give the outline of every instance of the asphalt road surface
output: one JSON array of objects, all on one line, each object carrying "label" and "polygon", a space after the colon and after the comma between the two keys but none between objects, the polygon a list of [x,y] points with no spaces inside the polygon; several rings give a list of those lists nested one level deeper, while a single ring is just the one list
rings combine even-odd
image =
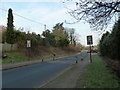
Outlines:
[{"label": "asphalt road surface", "polygon": [[3,71],[2,74],[2,88],[36,88],[48,81],[52,78],[59,74],[61,72],[75,64],[76,56],[77,56],[79,59],[82,55],[83,57],[88,55],[88,54],[84,52],[80,54],[79,55],[67,57],[63,58],[53,61],[49,61],[37,64],[30,65],[12,69]]}]

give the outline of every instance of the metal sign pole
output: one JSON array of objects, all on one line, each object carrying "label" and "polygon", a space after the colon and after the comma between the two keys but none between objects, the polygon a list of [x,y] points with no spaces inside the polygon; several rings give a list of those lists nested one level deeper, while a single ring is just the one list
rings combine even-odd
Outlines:
[{"label": "metal sign pole", "polygon": [[91,51],[91,44],[90,46],[90,61],[92,64],[92,60]]},{"label": "metal sign pole", "polygon": [[28,51],[29,61],[30,59],[30,50],[31,44],[31,40],[27,40],[27,45]]}]

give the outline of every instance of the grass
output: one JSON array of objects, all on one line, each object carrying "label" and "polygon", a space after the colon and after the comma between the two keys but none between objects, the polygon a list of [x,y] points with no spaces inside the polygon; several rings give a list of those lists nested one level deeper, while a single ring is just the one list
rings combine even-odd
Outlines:
[{"label": "grass", "polygon": [[19,52],[6,52],[7,57],[4,59],[2,59],[2,64],[11,64],[20,62],[29,61],[31,59],[29,58],[23,54]]},{"label": "grass", "polygon": [[[30,58],[26,56],[22,53],[18,52],[5,52],[5,53],[7,56],[8,57],[1,60],[0,61],[0,65],[1,63],[4,64],[12,64],[22,62],[35,60],[39,60],[44,59],[44,60],[48,59],[52,59],[53,57],[53,55],[46,53],[46,55],[40,56],[38,57],[40,58],[35,59],[37,58]],[[64,53],[62,54],[58,54],[54,57],[56,58],[60,57],[67,56],[75,55],[77,53],[73,53],[67,54],[68,53]]]},{"label": "grass", "polygon": [[84,74],[83,79],[78,82],[79,84],[79,88],[118,88],[120,87],[118,82],[118,78],[113,74],[112,75],[111,70],[106,67],[106,63],[97,55],[93,55],[93,63],[92,63],[87,66],[87,69],[85,73]]}]

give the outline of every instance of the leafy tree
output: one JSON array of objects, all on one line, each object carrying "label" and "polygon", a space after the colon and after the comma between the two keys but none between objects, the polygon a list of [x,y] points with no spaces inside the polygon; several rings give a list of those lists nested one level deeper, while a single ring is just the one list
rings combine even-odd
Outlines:
[{"label": "leafy tree", "polygon": [[8,12],[8,16],[7,29],[6,36],[8,37],[6,39],[7,43],[13,44],[14,42],[14,38],[15,36],[14,31],[13,18],[12,9],[9,9]]},{"label": "leafy tree", "polygon": [[66,34],[64,30],[63,23],[57,23],[53,28],[53,33],[55,37],[56,43],[60,40],[61,37],[66,37]]},{"label": "leafy tree", "polygon": [[22,32],[18,30],[14,32],[16,33],[15,34],[16,38],[15,41],[18,45],[18,47],[26,47],[26,36],[27,36],[25,32]]},{"label": "leafy tree", "polygon": [[39,33],[36,37],[37,41],[38,46],[39,45],[43,45],[43,40],[40,34]]},{"label": "leafy tree", "polygon": [[104,34],[103,35],[100,41],[100,51],[103,56],[105,56],[115,59],[120,60],[120,41],[119,43],[120,37],[120,18],[115,24],[111,33],[111,34],[108,32],[107,32]]},{"label": "leafy tree", "polygon": [[106,43],[108,39],[106,38],[109,37],[110,33],[108,32],[107,32],[104,34],[103,35],[100,41],[100,51],[103,56],[107,55],[105,54],[108,53],[107,44],[108,43]]},{"label": "leafy tree", "polygon": [[69,44],[69,40],[66,38],[61,38],[59,42],[60,44],[59,43],[60,47],[67,47]]},{"label": "leafy tree", "polygon": [[47,38],[49,38],[51,33],[50,30],[45,30],[47,31],[43,31],[42,35]]},{"label": "leafy tree", "polygon": [[45,32],[44,30],[42,34],[45,38],[44,39],[44,45],[48,46],[52,45],[50,46],[55,46],[55,39],[53,33],[50,32],[50,30],[46,30]]},{"label": "leafy tree", "polygon": [[64,30],[63,23],[58,23],[52,28],[54,28],[53,32],[57,30]]},{"label": "leafy tree", "polygon": [[15,35],[14,31],[13,18],[12,10],[11,7],[8,11],[8,20],[7,25],[6,38],[6,42],[10,44],[11,44],[11,49],[12,51],[12,47],[15,41]]},{"label": "leafy tree", "polygon": [[112,48],[115,48],[111,51],[115,54],[113,55],[114,57],[112,58],[119,59],[120,61],[120,17],[118,21],[116,22],[118,23],[115,23],[112,33],[111,37],[112,35],[112,41],[113,39],[112,44]]},{"label": "leafy tree", "polygon": [[[58,23],[53,27],[53,34],[55,36],[56,46],[67,46],[62,44],[70,44],[68,43],[69,39],[68,39],[68,35],[63,26],[63,23]],[[63,43],[63,41],[67,42],[67,43]],[[65,40],[66,40],[66,41]]]}]

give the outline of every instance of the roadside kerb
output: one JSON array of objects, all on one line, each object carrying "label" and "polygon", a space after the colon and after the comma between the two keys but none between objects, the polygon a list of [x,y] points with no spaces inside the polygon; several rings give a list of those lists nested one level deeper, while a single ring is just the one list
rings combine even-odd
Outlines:
[{"label": "roadside kerb", "polygon": [[84,57],[84,61],[80,61],[78,62],[80,63],[74,64],[66,69],[66,70],[62,72],[45,83],[39,86],[38,88],[75,88],[79,77],[82,77],[83,73],[84,72],[87,65],[88,63],[89,65],[89,57],[88,55],[85,59]]},{"label": "roadside kerb", "polygon": [[39,86],[37,87],[40,88],[41,88],[47,84],[54,80],[58,77],[62,75],[64,73],[71,69],[72,69],[75,64],[71,65],[73,66],[70,66],[63,71],[58,74],[57,75],[46,82]]}]

